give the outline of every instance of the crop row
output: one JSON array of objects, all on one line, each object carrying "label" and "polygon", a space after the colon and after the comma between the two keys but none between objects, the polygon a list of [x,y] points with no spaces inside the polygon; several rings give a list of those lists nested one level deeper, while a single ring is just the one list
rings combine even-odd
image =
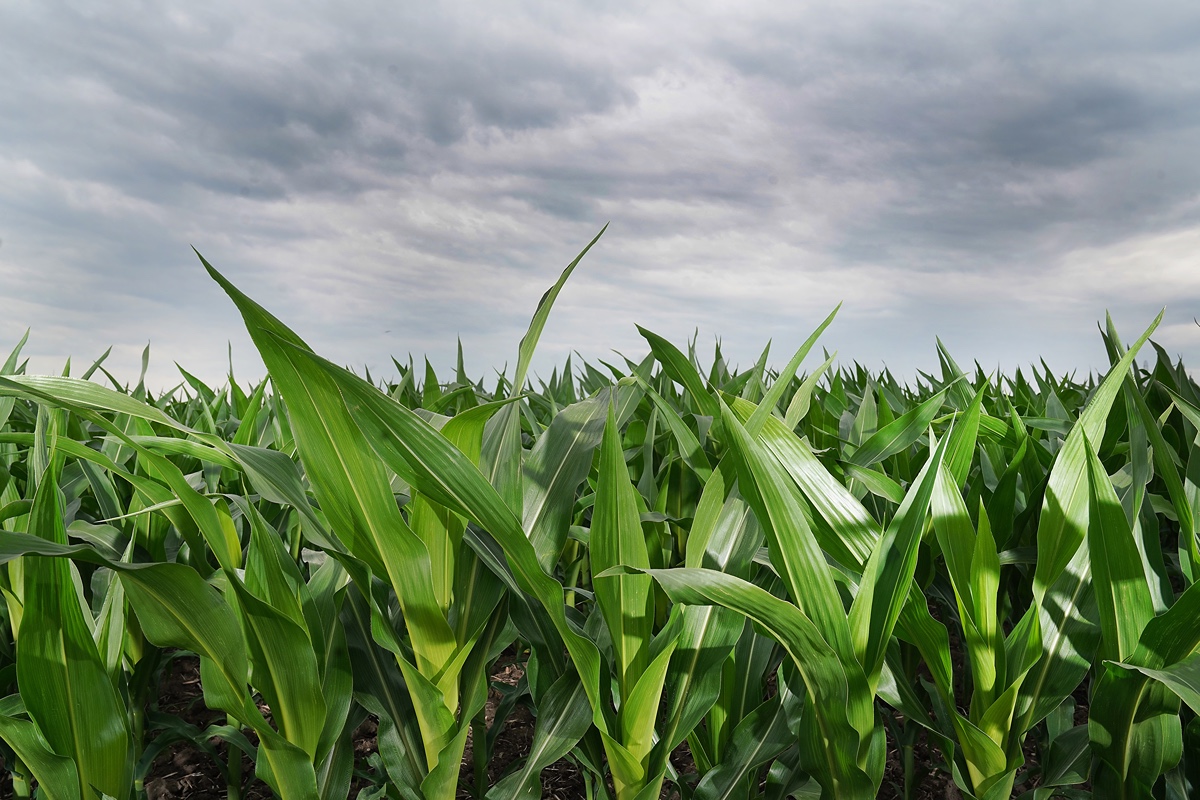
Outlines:
[{"label": "crop row", "polygon": [[[779,372],[760,362],[741,372],[642,330],[650,352],[643,360],[567,366],[534,388],[529,364],[554,300],[578,259],[543,298],[520,348],[515,374],[486,387],[459,368],[450,382],[400,363],[397,382],[379,385],[320,358],[285,324],[205,265],[237,307],[270,375],[255,386],[211,388],[184,371],[185,384],[160,396],[121,384],[98,362],[79,378],[26,375],[17,346],[0,373],[0,748],[16,796],[71,800],[144,796],[144,778],[165,747],[186,740],[220,763],[231,799],[242,794],[241,758],[283,800],[370,798],[515,800],[540,796],[542,770],[565,758],[579,768],[588,798],[874,798],[884,789],[913,797],[925,771],[940,770],[966,798],[1187,798],[1200,789],[1200,558],[1194,522],[1200,510],[1200,388],[1144,333],[1127,348],[1110,322],[1102,333],[1112,368],[1082,381],[1038,368],[1006,376],[964,372],[939,344],[940,371],[909,384],[828,358],[801,371],[832,313]],[[157,696],[170,663],[198,656],[204,705],[222,716],[204,729],[158,709]],[[498,777],[487,769],[508,715],[521,706],[537,720],[527,756]],[[364,763],[352,738],[366,717],[377,721],[377,752]],[[522,677],[497,705],[491,675],[513,661]]]}]

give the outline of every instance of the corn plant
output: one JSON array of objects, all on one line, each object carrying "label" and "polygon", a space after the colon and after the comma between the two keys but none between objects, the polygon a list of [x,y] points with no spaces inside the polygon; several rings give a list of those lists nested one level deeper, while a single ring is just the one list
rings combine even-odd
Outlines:
[{"label": "corn plant", "polygon": [[[295,332],[200,259],[240,312],[269,375],[253,384],[212,386],[182,368],[180,385],[156,395],[146,388],[147,350],[138,380],[123,385],[99,357],[80,377],[27,375],[20,342],[0,368],[0,751],[18,797],[139,798],[163,750],[183,740],[213,759],[232,799],[245,788],[242,758],[278,797],[342,800],[356,774],[372,782],[364,797],[446,800],[464,790],[489,800],[537,797],[542,770],[565,759],[575,766],[588,797],[647,800],[672,792],[686,798],[876,797],[889,773],[903,797],[915,796],[923,774],[979,799],[1191,797],[1200,785],[1200,628],[1195,581],[1200,555],[1200,389],[1145,333],[1127,348],[1109,319],[1100,331],[1112,363],[1105,376],[1057,376],[1044,364],[1002,375],[963,370],[939,341],[936,369],[908,383],[825,353],[801,373],[836,309],[776,372],[767,347],[748,370],[730,367],[717,344],[710,361],[643,328],[648,355],[590,364],[572,358],[543,380],[531,375],[532,358],[555,300],[593,240],[543,297],[519,346],[515,372],[487,383],[467,376],[462,353],[446,383],[428,362],[395,362],[398,378],[384,384],[321,359]],[[199,726],[156,709],[155,695],[173,658],[199,658],[203,702],[218,718]],[[527,753],[493,783],[489,762],[514,704],[526,704],[537,719]],[[522,668],[520,687],[489,704],[489,681],[499,658]],[[368,715],[377,721],[376,755],[357,760],[353,732]],[[921,739],[935,760],[915,762]]]}]

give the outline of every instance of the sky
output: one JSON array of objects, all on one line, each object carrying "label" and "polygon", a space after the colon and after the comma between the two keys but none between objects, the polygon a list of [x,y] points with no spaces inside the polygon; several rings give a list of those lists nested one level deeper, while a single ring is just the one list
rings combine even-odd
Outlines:
[{"label": "sky", "polygon": [[719,337],[727,360],[749,367],[769,340],[781,365],[838,302],[845,304],[821,342],[841,359],[910,376],[936,368],[936,336],[962,364],[1009,370],[1044,359],[1059,374],[1107,365],[1097,326],[1108,310],[1127,341],[1167,308],[1154,340],[1192,366],[1200,363],[1200,12],[1191,0],[1172,2],[720,2],[276,2],[184,4],[4,0],[0,12],[0,350],[7,352],[29,327],[29,372],[59,372],[70,355],[76,375],[111,345],[106,368],[135,383],[144,347],[152,348],[148,384],[166,389],[181,380],[175,363],[211,382],[223,383],[230,359],[242,384],[263,372],[233,305],[204,272],[192,247],[332,361],[393,375],[390,358],[426,357],[448,379],[459,338],[473,379],[514,368],[519,340],[544,290],[607,222],[609,228],[565,285],[545,331],[534,368],[544,376],[574,351],[591,360],[645,354],[638,324],[681,344],[695,335],[705,357]]}]

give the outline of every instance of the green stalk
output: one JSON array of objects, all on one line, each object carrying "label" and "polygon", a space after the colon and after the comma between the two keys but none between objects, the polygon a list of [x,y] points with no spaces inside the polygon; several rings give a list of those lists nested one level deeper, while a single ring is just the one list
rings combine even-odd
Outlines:
[{"label": "green stalk", "polygon": [[[242,754],[240,750],[232,745],[227,745],[227,761],[224,771],[224,775],[227,787],[226,796],[228,800],[241,800],[242,776]],[[227,713],[226,718],[226,724],[238,728],[241,724]]]},{"label": "green stalk", "polygon": [[14,760],[12,767],[12,778],[13,796],[19,800],[29,800],[31,797],[31,775],[23,762],[19,758]]},{"label": "green stalk", "polygon": [[718,762],[729,738],[730,718],[729,703],[736,689],[738,665],[732,656],[722,664],[722,683],[721,694],[709,713],[707,720],[708,743],[707,750]]},{"label": "green stalk", "polygon": [[904,725],[906,741],[901,746],[904,785],[903,790],[905,800],[910,800],[915,796],[916,786],[914,779],[915,775],[915,762],[914,745],[912,739],[916,732],[907,723]]},{"label": "green stalk", "polygon": [[481,710],[471,721],[471,733],[473,745],[472,753],[473,761],[473,780],[472,795],[479,800],[484,798],[488,789],[488,770],[487,731],[485,711]]}]

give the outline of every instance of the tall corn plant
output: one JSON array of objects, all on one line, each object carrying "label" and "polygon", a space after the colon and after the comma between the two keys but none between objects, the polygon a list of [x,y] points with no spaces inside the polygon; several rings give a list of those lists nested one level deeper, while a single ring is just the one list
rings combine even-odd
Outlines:
[{"label": "tall corn plant", "polygon": [[[1104,521],[1093,507],[1089,516],[1089,486],[1094,501],[1097,484],[1090,442],[1103,439],[1105,423],[1137,351],[1153,330],[1153,325],[1102,381],[1061,447],[1048,478],[1038,528],[1038,570],[1033,577],[1033,603],[1008,635],[1004,633],[999,554],[987,512],[981,505],[974,523],[959,488],[968,476],[944,466],[933,497],[933,524],[962,628],[973,690],[966,716],[957,711],[948,636],[944,626],[931,619],[911,628],[912,637],[931,669],[938,714],[950,727],[943,732],[958,745],[966,769],[955,774],[961,788],[980,798],[1010,797],[1017,771],[1023,762],[1021,746],[1028,731],[1065,701],[1085,677],[1097,643],[1093,588],[1116,583],[1108,561],[1095,562],[1119,547],[1133,547],[1133,538],[1093,537]],[[902,693],[897,704],[915,719],[925,719],[914,694]],[[1030,442],[1022,439],[1013,462],[1018,464]],[[1089,548],[1089,543],[1104,545],[1101,549]],[[1141,573],[1141,559],[1132,564]],[[978,409],[979,394],[971,407]]]},{"label": "tall corn plant", "polygon": [[[379,604],[372,605],[372,636],[398,659],[418,722],[428,770],[420,789],[428,798],[453,795],[466,732],[485,696],[484,673],[476,668],[460,699],[459,683],[486,622],[500,600],[499,581],[479,568],[479,555],[461,546],[467,520],[478,523],[501,547],[518,595],[530,595],[541,607],[533,613],[552,627],[537,634],[552,647],[567,646],[610,765],[619,798],[656,795],[665,766],[649,770],[657,705],[673,647],[670,633],[664,635],[653,659],[646,661],[651,616],[631,606],[630,590],[598,588],[597,596],[613,626],[625,617],[640,628],[614,635],[614,671],[622,688],[620,713],[615,716],[600,689],[603,671],[596,640],[579,634],[566,620],[562,586],[546,574],[561,549],[565,526],[551,525],[564,492],[575,492],[571,481],[522,492],[525,523],[516,522],[512,489],[507,504],[499,492],[511,486],[520,451],[501,441],[492,457],[494,490],[477,468],[483,428],[476,426],[474,445],[453,451],[446,435],[455,422],[472,418],[470,413],[454,417],[438,435],[425,421],[364,382],[314,356],[289,330],[208,268],[238,305],[288,410],[300,456],[322,508],[354,556],[389,581],[403,616],[411,653],[386,627]],[[637,543],[646,554],[637,509],[616,437],[615,416],[607,429],[599,496],[593,559],[634,557]],[[406,522],[391,498],[384,465],[413,487],[412,512]],[[583,734],[565,712],[580,705],[573,699],[563,705],[563,728]],[[449,577],[457,569],[466,577],[451,594]],[[527,785],[524,778],[509,789]]]},{"label": "tall corn plant", "polygon": [[[227,506],[200,495],[173,463],[150,448],[151,437],[130,438],[93,409],[118,410],[139,419],[166,422],[172,427],[185,427],[140,401],[81,381],[12,377],[0,385],[3,391],[68,410],[116,436],[148,463],[163,483],[128,472],[97,451],[57,436],[51,438],[55,450],[106,467],[170,513],[197,556],[196,565],[122,562],[90,547],[66,544],[60,512],[47,511],[31,534],[2,533],[5,554],[51,556],[61,572],[64,556],[113,570],[147,641],[158,647],[179,647],[199,654],[206,704],[254,730],[259,737],[257,772],[284,798],[318,797],[318,768],[329,760],[349,706],[348,665],[331,624],[328,592],[317,605],[298,576],[285,570],[287,559],[277,535],[265,532],[256,511],[242,504],[252,529],[246,562]],[[75,735],[77,751],[61,752],[64,745],[47,738],[55,755],[74,761],[78,771],[94,743]],[[17,673],[22,695],[37,698],[45,688],[34,672]],[[270,703],[276,726],[269,724],[252,700],[251,685]],[[37,705],[21,701],[38,730],[54,724],[55,715],[38,717]],[[90,659],[68,658],[64,649],[59,659],[68,674]],[[207,448],[212,461],[236,465],[221,449]],[[203,567],[206,551],[217,557],[218,571]],[[104,792],[118,798],[128,795],[128,785],[116,792],[100,786]],[[119,647],[110,657],[110,669],[119,667]],[[108,710],[114,720],[129,715],[124,709]],[[55,613],[70,615],[65,596]],[[306,597],[308,617],[298,611]],[[108,628],[95,631],[101,644]],[[84,796],[89,784],[80,775]],[[27,652],[42,640],[39,633]],[[57,473],[47,472],[51,486]]]},{"label": "tall corn plant", "polygon": [[[872,530],[854,532],[843,540],[823,535],[812,526],[813,511],[774,448],[805,447],[770,414],[779,396],[771,395],[757,408],[750,401],[709,396],[693,368],[673,349],[655,341],[674,375],[702,405],[717,412],[737,483],[767,537],[771,564],[786,586],[791,602],[779,599],[762,588],[730,574],[702,568],[638,570],[653,577],[674,602],[689,605],[719,605],[745,615],[777,639],[792,659],[806,700],[797,728],[800,767],[817,779],[826,797],[873,797],[882,781],[885,734],[873,708],[888,646],[908,592],[935,479],[945,451],[945,442],[936,450],[893,521],[873,548],[868,545]],[[826,550],[861,576],[827,560]],[[734,412],[729,403],[744,410],[744,416]],[[792,462],[792,468],[812,468]],[[793,375],[798,362],[788,366]],[[847,609],[844,598],[853,596]]]},{"label": "tall corn plant", "polygon": [[[451,385],[401,365],[399,383],[386,392],[315,355],[293,332],[209,268],[237,305],[271,372],[271,387],[213,389],[184,371],[183,397],[104,389],[86,381],[22,376],[13,353],[0,376],[0,420],[20,418],[0,433],[0,558],[11,641],[0,667],[19,691],[0,701],[0,733],[26,775],[49,797],[129,796],[160,741],[143,748],[139,701],[129,690],[166,646],[198,653],[207,705],[227,714],[229,742],[243,726],[258,735],[257,772],[284,798],[345,796],[353,757],[348,734],[368,711],[379,717],[379,791],[413,800],[454,794],[466,739],[475,735],[475,794],[503,800],[535,796],[541,769],[571,752],[595,795],[650,800],[669,779],[695,798],[757,797],[765,766],[767,797],[821,791],[825,797],[874,797],[883,781],[885,701],[903,716],[902,745],[923,725],[965,796],[1007,798],[1020,780],[1040,781],[1028,797],[1041,800],[1090,776],[1097,797],[1186,796],[1194,709],[1200,706],[1194,581],[1199,412],[1194,384],[1160,352],[1155,369],[1138,372],[1132,360],[1151,330],[1126,353],[1109,322],[1112,369],[1102,380],[1057,379],[1044,365],[1001,380],[965,375],[939,342],[940,378],[922,373],[914,390],[857,366],[832,369],[832,355],[804,379],[796,374],[828,318],[772,382],[766,350],[750,371],[730,370],[717,349],[712,370],[647,330],[650,359],[553,374],[537,392],[528,387],[529,357],[575,259],[540,303],[520,350],[515,380],[501,379],[493,400],[458,367]],[[482,711],[491,663],[516,634],[531,649],[525,672],[537,723],[528,760],[493,787],[485,786],[489,732]],[[694,789],[668,757],[687,740],[700,775]],[[83,500],[109,522],[64,529]],[[1090,722],[1074,726],[1072,696],[1090,688]],[[90,709],[61,713],[81,686],[99,697]],[[967,669],[952,658],[952,634],[961,634]],[[1031,736],[1044,749],[1022,774]],[[1177,555],[1158,546],[1179,531]]]},{"label": "tall corn plant", "polygon": [[[597,646],[567,623],[562,587],[546,573],[562,548],[563,528],[552,524],[561,513],[563,493],[574,493],[572,482],[520,490],[521,456],[515,403],[508,405],[484,445],[484,422],[503,402],[454,416],[438,433],[423,419],[355,377],[320,360],[290,330],[204,264],[236,303],[285,403],[301,461],[326,518],[345,543],[360,592],[370,605],[372,638],[394,656],[403,674],[426,753],[420,791],[428,798],[453,796],[465,738],[486,697],[486,660],[473,657],[477,650],[487,653],[503,620],[499,606],[506,577],[519,597],[533,599],[534,640],[550,643],[540,651],[549,665],[560,662],[563,643],[571,655],[611,763],[626,761],[628,776],[640,772],[636,747],[648,747],[648,731],[623,729],[605,713]],[[550,304],[578,258],[544,299],[523,342],[513,392],[519,391]],[[404,621],[403,638],[392,628],[370,586],[373,575],[389,583]],[[467,521],[475,522],[498,544],[508,561],[486,571],[487,543],[463,547]],[[397,509],[389,484],[390,471],[412,488],[408,519]],[[562,713],[576,739],[583,733],[570,719],[579,701],[570,700]],[[551,458],[547,466],[557,475],[567,460]],[[485,448],[489,482],[477,468]],[[416,790],[410,779],[398,787],[403,793]]]},{"label": "tall corn plant", "polygon": [[[486,699],[486,662],[478,657],[477,647],[486,653],[501,627],[495,622],[503,592],[499,581],[478,566],[477,557],[461,544],[466,521],[429,494],[413,490],[407,520],[397,505],[386,468],[352,414],[362,398],[346,396],[329,372],[294,333],[222,278],[206,261],[204,265],[234,300],[285,404],[301,462],[323,513],[345,550],[333,552],[355,578],[357,589],[369,607],[373,640],[392,655],[402,674],[416,720],[422,752],[388,766],[402,794],[449,800],[456,793],[459,765],[471,721]],[[463,448],[465,459],[479,459],[483,425],[494,406],[454,418],[436,435]],[[404,628],[394,627],[386,611],[389,597],[397,601]],[[403,409],[363,381],[363,386],[398,411]],[[381,597],[374,589],[374,580],[381,579],[391,592]],[[394,719],[393,724],[405,726],[410,720]]]},{"label": "tall corn plant", "polygon": [[[1180,698],[1194,710],[1198,707],[1195,651],[1200,645],[1200,593],[1193,582],[1166,611],[1156,608],[1157,580],[1147,568],[1137,540],[1137,520],[1132,524],[1102,464],[1089,449],[1090,507],[1093,518],[1089,532],[1100,613],[1103,661],[1093,693],[1093,709],[1088,726],[1093,748],[1099,757],[1095,798],[1150,798],[1160,775],[1178,764],[1184,748],[1179,706]],[[1172,394],[1176,406],[1193,425],[1200,422],[1200,409],[1177,394]],[[1191,543],[1180,541],[1181,556],[1188,552]],[[1192,444],[1193,457],[1199,445]]]}]

